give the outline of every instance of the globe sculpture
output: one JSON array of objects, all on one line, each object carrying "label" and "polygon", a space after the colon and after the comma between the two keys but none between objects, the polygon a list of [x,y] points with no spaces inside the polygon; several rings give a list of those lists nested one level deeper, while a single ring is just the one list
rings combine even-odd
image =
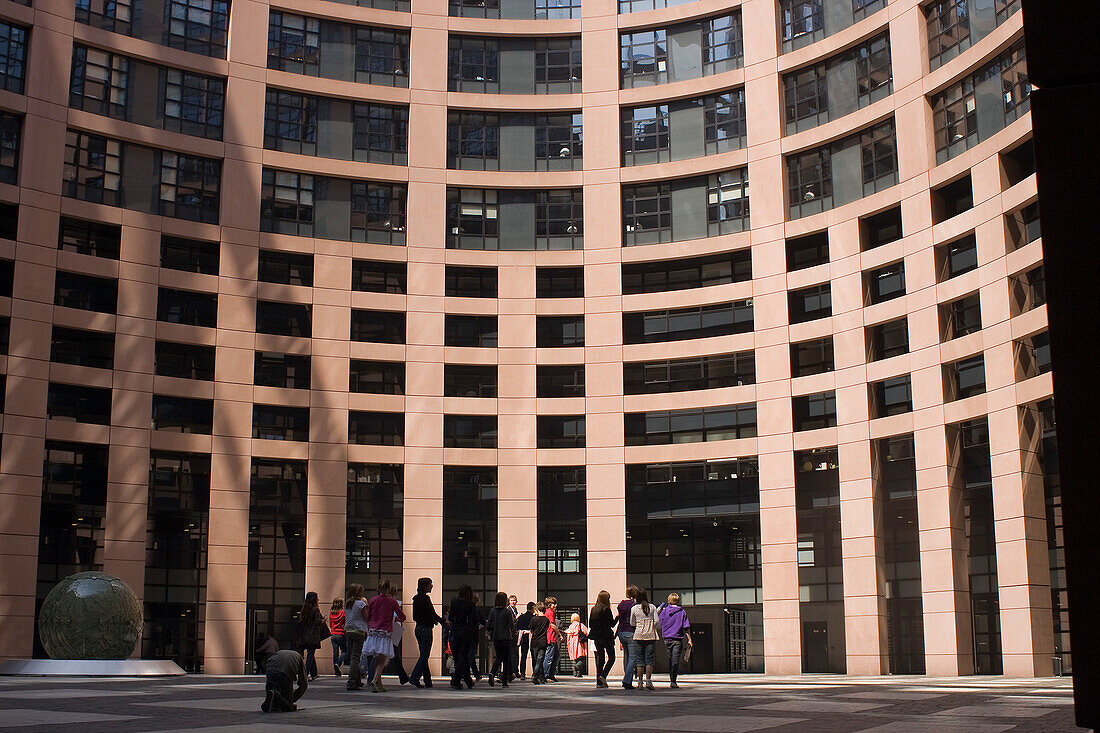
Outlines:
[{"label": "globe sculpture", "polygon": [[67,577],[58,583],[45,598],[39,614],[39,634],[46,652],[54,659],[83,660],[116,660],[128,658],[140,637],[143,626],[142,605],[132,590],[120,578],[100,572],[82,572]]}]

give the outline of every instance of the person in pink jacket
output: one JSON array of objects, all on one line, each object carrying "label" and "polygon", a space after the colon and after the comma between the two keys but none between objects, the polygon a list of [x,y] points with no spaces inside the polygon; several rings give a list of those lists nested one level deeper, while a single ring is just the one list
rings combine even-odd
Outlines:
[{"label": "person in pink jacket", "polygon": [[375,657],[374,676],[370,683],[373,692],[386,692],[381,682],[382,672],[389,660],[394,657],[395,652],[391,637],[394,619],[404,622],[406,617],[393,595],[395,589],[389,579],[382,579],[378,586],[378,594],[370,599],[365,614],[367,618],[368,631],[362,654]]},{"label": "person in pink jacket", "polygon": [[589,628],[582,623],[579,613],[573,613],[571,617],[571,624],[566,630],[567,645],[569,656],[574,665],[574,677],[582,677],[586,666]]}]

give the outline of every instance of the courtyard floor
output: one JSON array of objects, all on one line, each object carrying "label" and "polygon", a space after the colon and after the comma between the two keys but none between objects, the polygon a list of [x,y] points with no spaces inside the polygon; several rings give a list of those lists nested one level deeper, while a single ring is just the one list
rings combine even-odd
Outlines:
[{"label": "courtyard floor", "polygon": [[859,678],[811,675],[791,677],[717,675],[681,677],[681,690],[668,690],[667,677],[655,680],[657,691],[625,691],[614,680],[610,690],[596,690],[594,681],[567,679],[543,687],[520,681],[503,690],[480,683],[472,690],[453,691],[442,678],[431,691],[390,684],[388,693],[346,692],[343,680],[325,676],[311,684],[296,713],[264,714],[259,709],[265,687],[262,677],[199,676],[165,679],[20,678],[0,677],[0,731],[80,732],[197,731],[204,733],[239,733],[245,731],[280,731],[300,733],[313,729],[376,731],[446,731],[450,733],[509,731],[551,733],[638,730],[646,733],[749,732],[999,733],[1003,731],[1074,731],[1071,681],[1065,678],[1041,679],[889,677]]}]

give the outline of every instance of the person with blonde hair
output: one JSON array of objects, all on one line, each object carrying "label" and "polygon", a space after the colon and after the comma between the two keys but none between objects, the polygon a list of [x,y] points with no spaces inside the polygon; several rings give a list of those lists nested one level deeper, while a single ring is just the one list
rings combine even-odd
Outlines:
[{"label": "person with blonde hair", "polygon": [[608,688],[606,679],[614,664],[615,659],[614,642],[615,638],[614,627],[614,615],[610,606],[610,593],[604,589],[598,593],[596,601],[590,612],[588,622],[589,631],[588,635],[594,647],[596,671],[596,686],[600,688]]},{"label": "person with blonde hair", "polygon": [[364,685],[361,679],[360,665],[362,653],[368,627],[366,614],[367,604],[364,598],[364,588],[361,584],[353,583],[347,587],[345,595],[345,635],[348,646],[349,666],[347,686],[347,690],[352,691],[361,689]]},{"label": "person with blonde hair", "polygon": [[582,623],[580,613],[572,613],[570,623],[566,630],[567,650],[570,658],[573,663],[573,676],[580,678],[584,676],[584,670],[586,666],[587,658],[589,627]]},{"label": "person with blonde hair", "polygon": [[676,593],[670,593],[667,599],[667,603],[658,614],[658,619],[660,630],[669,658],[670,688],[675,689],[679,687],[677,680],[681,656],[685,641],[689,650],[693,644],[690,633],[690,623],[686,613],[680,605],[681,597]]},{"label": "person with blonde hair", "polygon": [[370,682],[373,692],[386,692],[381,680],[382,673],[387,663],[395,654],[392,638],[394,619],[405,622],[406,616],[393,596],[394,588],[389,579],[381,579],[378,585],[378,594],[370,599],[366,612],[368,623],[367,637],[363,647],[363,654],[375,657],[374,674]]}]

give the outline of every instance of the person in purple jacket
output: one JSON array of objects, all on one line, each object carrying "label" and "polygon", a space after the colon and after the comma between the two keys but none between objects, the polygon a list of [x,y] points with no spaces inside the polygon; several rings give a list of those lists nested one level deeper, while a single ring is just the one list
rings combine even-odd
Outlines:
[{"label": "person in purple jacket", "polygon": [[677,679],[681,654],[685,643],[690,648],[693,644],[690,634],[690,623],[686,613],[680,605],[681,596],[676,593],[672,593],[668,596],[667,603],[658,614],[658,621],[661,633],[669,658],[670,688],[678,688]]},{"label": "person in purple jacket", "polygon": [[631,653],[633,641],[634,626],[630,624],[631,609],[636,605],[635,600],[638,588],[631,584],[626,590],[626,597],[617,605],[617,636],[623,651],[623,659],[625,674],[621,685],[627,689],[633,689],[632,681],[634,674]]}]

